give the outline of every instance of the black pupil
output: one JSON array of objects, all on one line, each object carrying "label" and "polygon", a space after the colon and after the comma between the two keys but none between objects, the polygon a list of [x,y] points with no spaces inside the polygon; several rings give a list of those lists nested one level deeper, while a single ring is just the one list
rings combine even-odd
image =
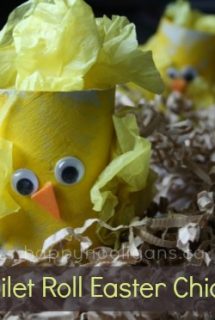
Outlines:
[{"label": "black pupil", "polygon": [[167,69],[167,75],[170,77],[168,78],[174,79],[178,77],[178,75],[177,71],[173,69],[169,69],[168,71]]},{"label": "black pupil", "polygon": [[190,81],[194,80],[195,76],[195,75],[194,71],[190,70],[189,72],[189,70],[185,72],[184,75],[184,79],[188,81]]},{"label": "black pupil", "polygon": [[29,195],[33,192],[34,188],[33,182],[26,178],[23,178],[18,181],[16,186],[17,190],[21,195],[25,196]]},{"label": "black pupil", "polygon": [[173,79],[177,78],[177,74],[173,72],[170,72],[169,75],[170,78]]},{"label": "black pupil", "polygon": [[79,173],[77,169],[78,168],[72,167],[74,166],[70,166],[63,169],[62,174],[62,179],[65,183],[70,184],[75,183],[78,179]]}]

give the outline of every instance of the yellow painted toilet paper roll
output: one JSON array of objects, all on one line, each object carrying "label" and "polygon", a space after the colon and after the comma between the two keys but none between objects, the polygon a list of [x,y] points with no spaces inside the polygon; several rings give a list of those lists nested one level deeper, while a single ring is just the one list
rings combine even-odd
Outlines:
[{"label": "yellow painted toilet paper roll", "polygon": [[59,92],[52,93],[44,92],[37,92],[1,91],[1,103],[0,141],[1,157],[0,155],[1,179],[0,191],[1,195],[0,212],[0,224],[1,236],[8,242],[12,241],[13,235],[18,247],[20,241],[27,246],[40,248],[45,238],[61,227],[68,225],[72,227],[80,227],[86,219],[95,216],[90,199],[90,190],[101,172],[109,161],[114,130],[112,118],[114,106],[114,89],[101,91]]},{"label": "yellow painted toilet paper roll", "polygon": [[[41,248],[43,241],[56,231],[64,227],[80,228],[88,219],[95,218],[107,223],[128,224],[137,213],[140,203],[142,208],[147,205],[151,198],[149,194],[152,186],[148,182],[151,147],[149,141],[139,136],[136,120],[134,116],[128,115],[121,118],[113,116],[115,90],[87,90],[72,92],[27,92],[12,90],[0,92],[0,196],[0,241],[18,247],[34,249]],[[99,242],[94,228],[87,232],[94,244]],[[117,235],[116,231],[109,239],[107,243],[114,244]]]},{"label": "yellow painted toilet paper roll", "polygon": [[151,49],[153,49],[155,61],[156,63],[161,69],[173,65],[180,68],[191,66],[197,69],[200,75],[206,78],[210,81],[215,81],[215,67],[214,63],[215,51],[215,35],[208,33],[190,29],[177,25],[165,18],[163,18],[157,33],[147,45]]}]

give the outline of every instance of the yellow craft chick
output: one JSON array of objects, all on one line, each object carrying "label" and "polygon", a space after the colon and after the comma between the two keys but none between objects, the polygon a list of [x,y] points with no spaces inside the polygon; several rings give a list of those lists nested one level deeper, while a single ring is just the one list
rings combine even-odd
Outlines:
[{"label": "yellow craft chick", "polygon": [[[157,66],[162,75],[166,85],[166,93],[168,94],[172,89],[173,82],[169,80],[168,69],[176,69],[178,72],[187,73],[189,69],[195,70],[195,77],[189,83],[186,81],[177,81],[177,85],[183,86],[183,91],[187,93],[188,97],[192,99],[197,107],[205,107],[214,103],[215,93],[214,77],[215,73],[214,63],[215,49],[215,20],[214,15],[208,15],[192,9],[189,1],[183,0],[179,0],[168,5],[156,32],[142,47],[143,50],[152,50],[154,59]],[[173,84],[176,85],[176,80]]]},{"label": "yellow craft chick", "polygon": [[35,246],[39,249],[40,241],[64,225],[70,225],[75,228],[83,225],[87,215],[94,217],[89,191],[103,168],[107,165],[110,157],[110,152],[113,136],[113,129],[112,118],[114,102],[114,90],[97,92],[89,91],[78,93],[25,93],[15,94],[15,99],[5,122],[0,131],[0,135],[12,150],[13,169],[10,179],[5,187],[11,196],[20,208],[17,214],[8,215],[1,221],[2,227],[6,227],[1,230],[1,236],[8,241],[12,238],[18,245],[20,241],[24,240],[27,247]]},{"label": "yellow craft chick", "polygon": [[[135,118],[130,115],[120,118],[113,116],[115,91],[116,84],[131,81],[154,92],[161,93],[163,85],[159,74],[154,66],[151,53],[139,50],[134,26],[124,17],[103,18],[95,19],[91,9],[83,0],[42,0],[30,0],[12,13],[6,25],[0,34],[0,56],[4,58],[0,66],[1,86],[0,103],[0,237],[3,244],[37,250],[46,238],[62,228],[69,226],[73,228],[81,227],[89,218],[96,218],[113,226],[129,223],[132,218],[143,210],[140,204],[146,205],[150,198],[148,185],[149,178],[150,143],[139,136]],[[97,233],[107,245],[115,242],[114,233],[108,236],[100,229]],[[96,243],[97,239],[95,228],[91,228],[86,234]],[[146,67],[140,70],[138,66],[140,60]],[[5,52],[11,53],[5,57]]]},{"label": "yellow craft chick", "polygon": [[197,76],[197,72],[194,68],[190,67],[183,68],[182,70],[177,70],[179,69],[175,68],[172,67],[167,69],[167,74],[169,78],[169,86],[172,91],[176,91],[181,93],[184,94],[188,91],[189,85],[194,81]]}]

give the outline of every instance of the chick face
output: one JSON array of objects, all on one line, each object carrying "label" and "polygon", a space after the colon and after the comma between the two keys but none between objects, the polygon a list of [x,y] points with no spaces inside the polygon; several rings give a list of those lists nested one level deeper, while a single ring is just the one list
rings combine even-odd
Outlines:
[{"label": "chick face", "polygon": [[197,75],[197,70],[192,67],[189,66],[182,69],[183,70],[179,70],[177,69],[172,67],[167,69],[167,76],[169,77],[170,81],[169,85],[172,91],[178,92],[184,94],[182,93],[186,93],[187,90],[190,83],[192,83],[196,77]]},{"label": "chick face", "polygon": [[160,22],[159,27],[154,36],[150,39],[146,45],[147,49],[152,50],[156,65],[161,72],[165,72],[166,68],[175,65],[179,68],[183,68],[186,66],[191,66],[197,70],[205,80],[211,84],[214,84],[214,73],[215,38],[213,33],[207,32],[203,32],[194,28],[191,28],[187,26],[183,26],[172,21],[169,18],[163,17]]},{"label": "chick face", "polygon": [[[73,227],[81,226],[87,218],[93,216],[92,205],[90,201],[90,190],[99,175],[108,163],[112,146],[113,132],[112,116],[114,105],[114,89],[105,91],[87,91],[67,93],[23,93],[9,92],[9,95],[16,95],[12,106],[0,130],[0,137],[13,143],[13,170],[10,181],[7,186],[9,192],[27,216],[37,215],[37,220],[42,213],[41,221],[54,221],[58,220]],[[4,102],[1,107],[3,111]]]}]

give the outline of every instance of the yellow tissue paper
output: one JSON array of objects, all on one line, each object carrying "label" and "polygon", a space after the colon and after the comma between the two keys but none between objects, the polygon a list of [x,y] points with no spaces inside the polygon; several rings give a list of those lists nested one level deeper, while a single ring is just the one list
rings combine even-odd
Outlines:
[{"label": "yellow tissue paper", "polygon": [[0,57],[2,57],[0,68],[0,88],[14,88],[27,91],[68,91],[90,89],[107,89],[113,87],[117,84],[132,81],[138,85],[157,93],[163,91],[163,85],[159,74],[154,65],[150,52],[144,53],[138,47],[135,28],[126,18],[114,16],[110,19],[106,17],[96,19],[91,8],[82,0],[30,0],[13,11],[0,34]]},{"label": "yellow tissue paper", "polygon": [[136,33],[135,26],[128,21],[127,18],[113,15],[112,20],[105,16],[104,17],[96,20],[98,27],[99,34],[103,44],[103,46],[99,54],[97,62],[91,69],[86,76],[86,86],[89,88],[95,87],[96,88],[105,88],[110,86],[110,84],[119,84],[131,81],[142,87],[151,91],[155,92],[155,88],[157,88],[157,92],[161,92],[163,88],[160,78],[156,76],[156,70],[152,58],[152,54],[150,51],[146,52],[142,52],[138,47],[138,43],[136,39]]},{"label": "yellow tissue paper", "polygon": [[189,2],[185,0],[179,0],[174,3],[168,5],[165,13],[165,17],[169,20],[173,22],[177,25],[183,27],[190,29],[197,30],[203,32],[215,34],[215,15],[211,14],[204,14],[197,10],[192,9],[191,6],[190,2]]},{"label": "yellow tissue paper", "polygon": [[208,81],[213,82],[215,81],[215,69],[214,65],[215,47],[215,15],[206,15],[192,9],[190,3],[184,0],[180,0],[167,6],[166,12],[161,20],[157,33],[141,48],[145,50],[152,50],[155,62],[161,72],[165,76],[166,68],[173,66],[177,68],[181,68],[189,66],[196,68],[199,75],[205,77]]},{"label": "yellow tissue paper", "polygon": [[195,26],[195,21],[199,19],[201,17],[201,13],[200,12],[195,10],[191,10],[191,6],[189,2],[185,0],[179,0],[175,2],[168,5],[165,12],[165,17],[169,20],[173,22],[177,25],[182,27],[191,28],[195,29],[194,24]]},{"label": "yellow tissue paper", "polygon": [[[150,201],[153,187],[151,179],[149,167],[151,152],[151,145],[149,141],[139,136],[136,120],[134,115],[128,115],[122,118],[114,116],[114,123],[117,139],[116,148],[112,160],[103,171],[95,184],[91,190],[91,200],[94,205],[93,209],[98,212],[101,220],[113,226],[122,225],[128,225],[134,216],[141,213],[147,206]],[[102,241],[107,244],[112,245],[118,241],[119,232],[111,232],[102,227],[98,227],[98,232]]]},{"label": "yellow tissue paper", "polygon": [[196,22],[195,26],[197,30],[206,32],[215,34],[215,15],[209,15],[205,16],[201,16]]}]

